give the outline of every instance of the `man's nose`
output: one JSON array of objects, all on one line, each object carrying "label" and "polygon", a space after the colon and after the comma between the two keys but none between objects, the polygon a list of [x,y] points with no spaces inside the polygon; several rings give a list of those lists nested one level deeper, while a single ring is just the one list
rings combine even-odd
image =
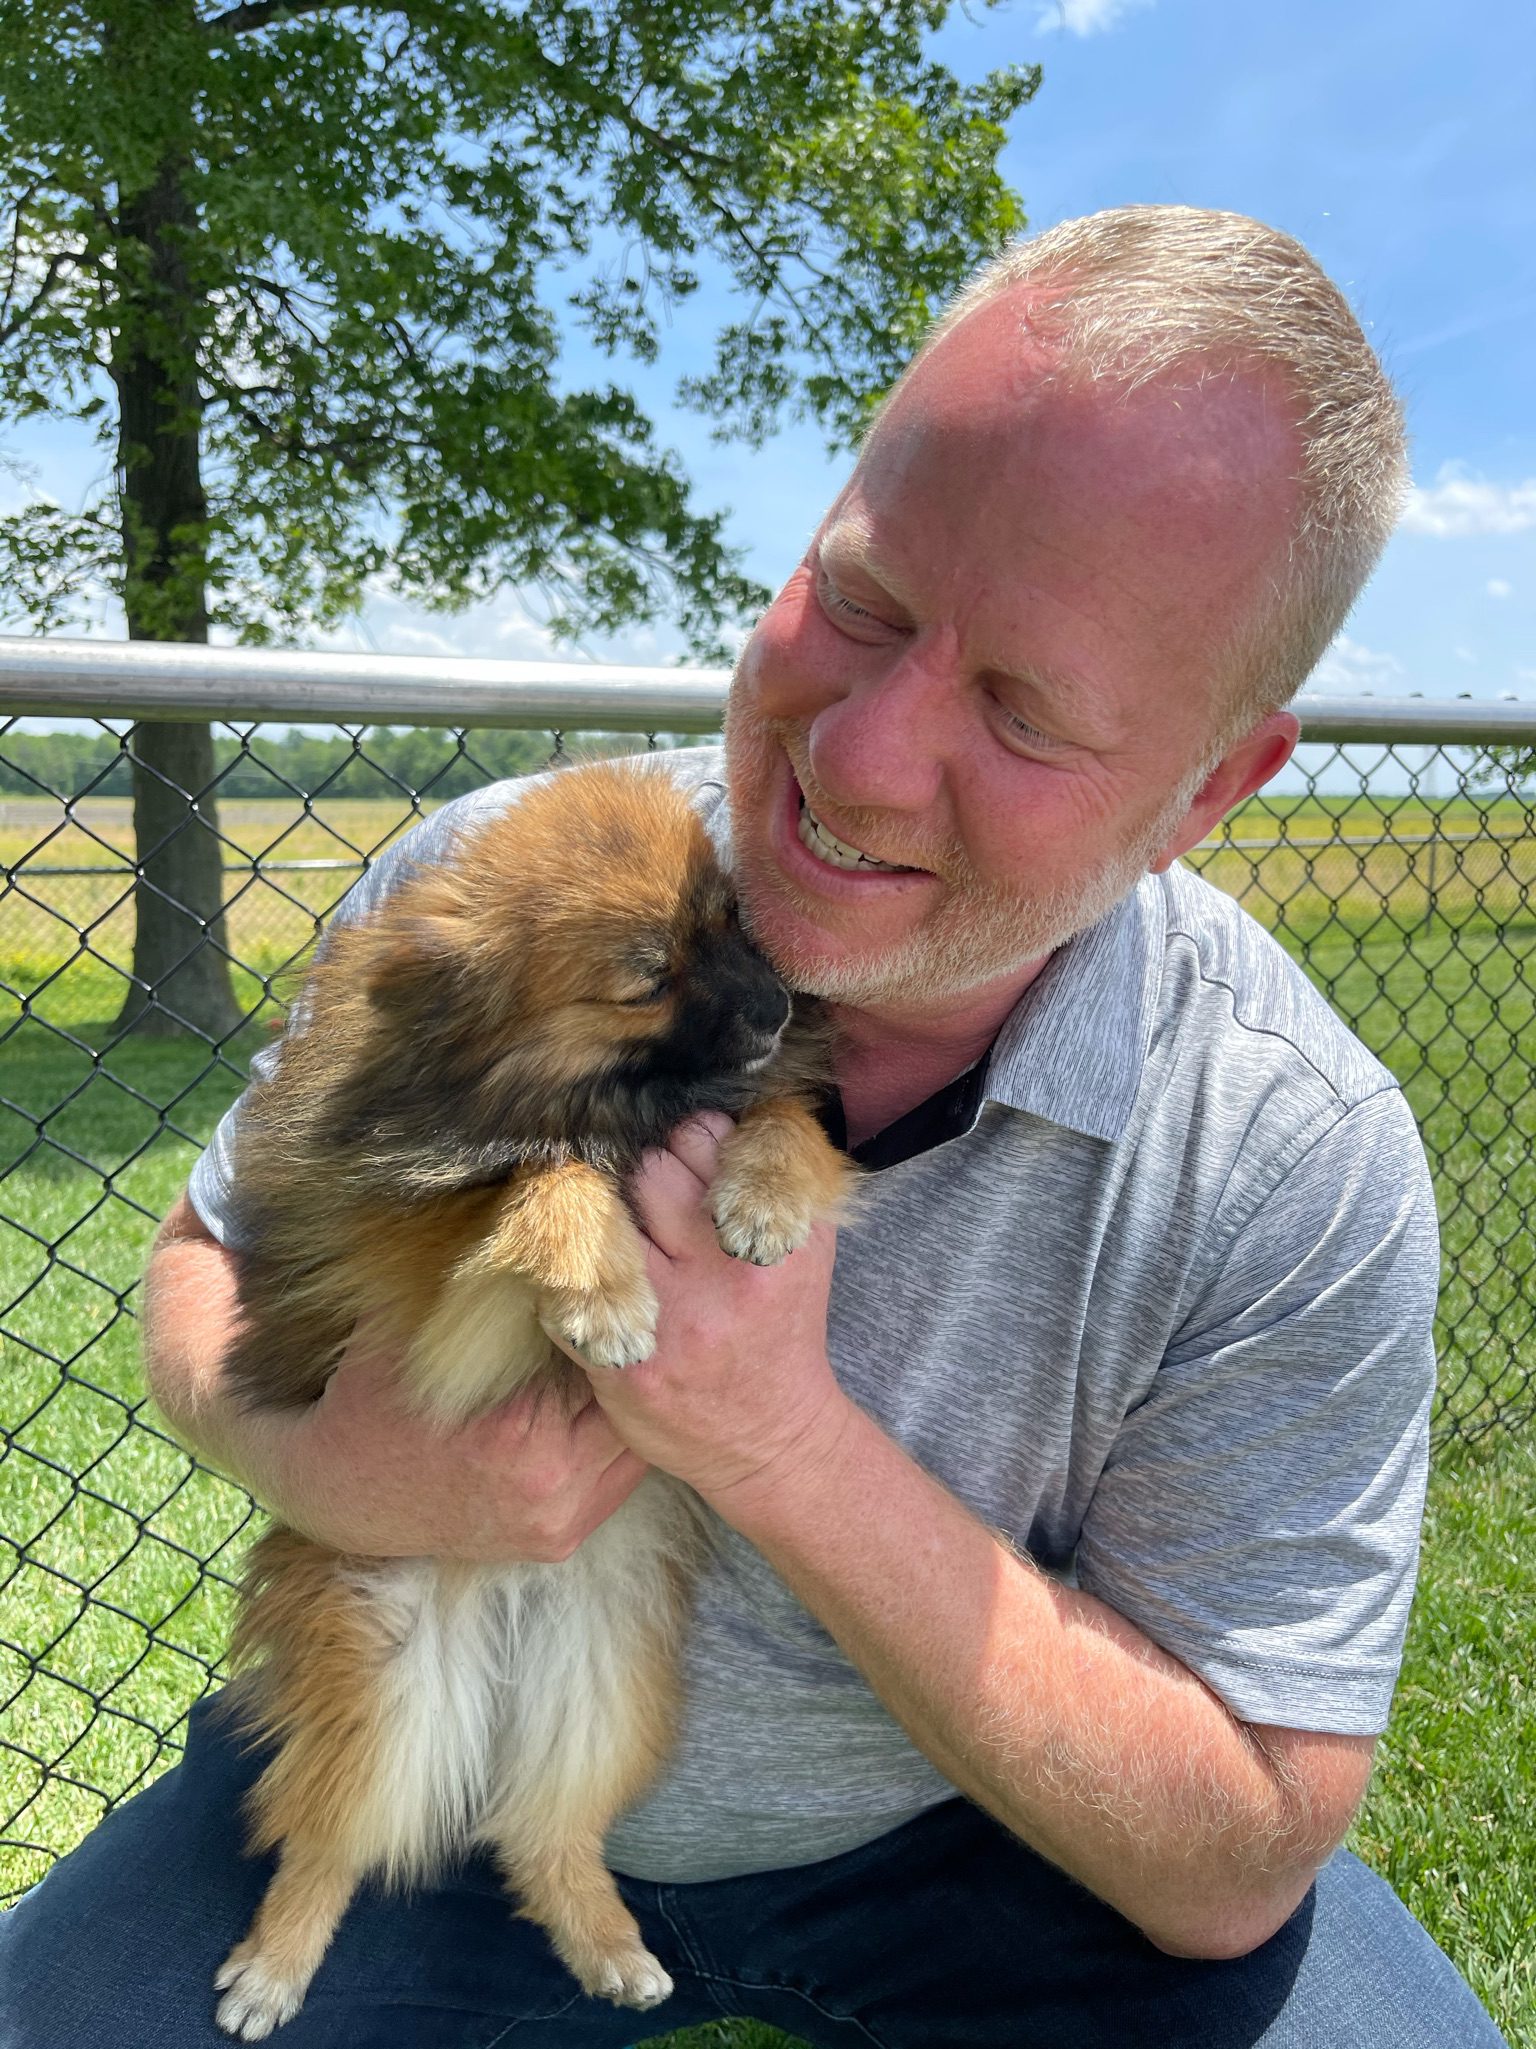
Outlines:
[{"label": "man's nose", "polygon": [[946,760],[960,735],[966,712],[957,674],[943,649],[915,640],[895,651],[878,673],[862,677],[812,718],[808,737],[811,768],[820,789],[831,799],[850,808],[881,808],[917,812],[930,806],[939,792]]}]

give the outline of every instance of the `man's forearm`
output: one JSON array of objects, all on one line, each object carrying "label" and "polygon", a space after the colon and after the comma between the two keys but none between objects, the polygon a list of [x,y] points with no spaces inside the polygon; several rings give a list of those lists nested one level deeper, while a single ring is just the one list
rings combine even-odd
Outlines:
[{"label": "man's forearm", "polygon": [[281,1414],[254,1412],[231,1401],[222,1368],[239,1321],[237,1270],[233,1257],[205,1231],[184,1196],[172,1209],[161,1228],[144,1281],[141,1354],[150,1390],[172,1428],[197,1456],[269,1499],[287,1459],[292,1428]]},{"label": "man's forearm", "polygon": [[[808,1449],[805,1462],[770,1488],[741,1490],[715,1505],[759,1548],[854,1661],[913,1740],[961,1791],[1135,1922],[1160,1946],[1192,1955],[1238,1954],[1255,1946],[1292,1913],[1343,1828],[1337,1803],[1317,1803],[1257,1731],[1239,1722],[1193,1674],[1094,1597],[1062,1587],[1013,1552],[850,1403],[834,1434]],[[1341,1738],[1342,1785],[1352,1787],[1361,1756],[1359,1742]]]}]

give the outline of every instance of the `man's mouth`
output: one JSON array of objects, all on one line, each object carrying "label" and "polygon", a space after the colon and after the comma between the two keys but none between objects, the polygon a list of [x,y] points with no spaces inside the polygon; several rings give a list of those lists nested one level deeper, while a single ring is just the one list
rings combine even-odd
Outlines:
[{"label": "man's mouth", "polygon": [[843,870],[885,873],[910,873],[915,871],[899,865],[882,861],[839,839],[819,820],[801,792],[797,831],[800,842],[814,855],[829,865]]}]

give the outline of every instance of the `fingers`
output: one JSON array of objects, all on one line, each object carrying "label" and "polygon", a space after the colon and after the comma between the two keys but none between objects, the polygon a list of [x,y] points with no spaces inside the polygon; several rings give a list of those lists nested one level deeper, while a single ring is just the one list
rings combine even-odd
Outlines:
[{"label": "fingers", "polygon": [[522,1556],[554,1563],[568,1556],[629,1497],[648,1470],[647,1463],[621,1442],[594,1398],[573,1415],[550,1403],[536,1403],[517,1456],[520,1503],[518,1543]]},{"label": "fingers", "polygon": [[617,1435],[599,1403],[589,1398],[568,1425],[570,1454],[574,1463],[600,1471],[622,1458],[633,1456]]},{"label": "fingers", "polygon": [[573,1415],[556,1403],[524,1395],[503,1406],[504,1426],[517,1440],[517,1455],[526,1465],[537,1465],[559,1475],[561,1485],[574,1494],[605,1483],[612,1487],[623,1486],[614,1500],[622,1499],[648,1468],[620,1439],[597,1400],[589,1397]]},{"label": "fingers", "polygon": [[644,1233],[668,1258],[678,1259],[714,1243],[714,1231],[707,1204],[708,1191],[717,1168],[721,1143],[733,1128],[732,1121],[721,1113],[706,1112],[673,1129],[665,1149],[647,1153],[628,1184],[628,1193]]},{"label": "fingers", "polygon": [[579,1542],[605,1521],[633,1492],[651,1468],[638,1455],[624,1447],[599,1474],[588,1495],[580,1521],[573,1532]]},{"label": "fingers", "polygon": [[331,1372],[315,1410],[330,1424],[343,1431],[387,1417],[392,1427],[398,1427],[411,1416],[400,1378],[401,1354],[378,1336],[376,1319],[366,1316],[360,1319]]},{"label": "fingers", "polygon": [[714,1178],[721,1145],[734,1127],[731,1119],[722,1112],[703,1112],[678,1126],[669,1135],[667,1153],[686,1166],[707,1189]]},{"label": "fingers", "polygon": [[621,1441],[593,1397],[576,1410],[549,1389],[528,1390],[448,1430],[413,1406],[400,1382],[398,1353],[361,1322],[320,1399],[291,1426],[303,1434],[288,1459],[289,1474],[298,1473],[297,1490],[286,1497],[271,1487],[262,1490],[285,1519],[330,1549],[374,1556],[438,1556],[475,1562],[557,1562],[567,1556],[628,1498],[649,1468]]}]

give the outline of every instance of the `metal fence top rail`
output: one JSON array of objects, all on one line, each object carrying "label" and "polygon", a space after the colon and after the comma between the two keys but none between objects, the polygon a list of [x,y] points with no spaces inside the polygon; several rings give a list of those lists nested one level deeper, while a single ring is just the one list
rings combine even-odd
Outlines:
[{"label": "metal fence top rail", "polygon": [[[170,721],[196,716],[223,721],[399,726],[560,727],[710,733],[721,725],[729,670],[332,653],[173,644],[0,636],[0,714]],[[1294,701],[1306,741],[1472,745],[1536,743],[1536,702],[1307,694]]]}]

